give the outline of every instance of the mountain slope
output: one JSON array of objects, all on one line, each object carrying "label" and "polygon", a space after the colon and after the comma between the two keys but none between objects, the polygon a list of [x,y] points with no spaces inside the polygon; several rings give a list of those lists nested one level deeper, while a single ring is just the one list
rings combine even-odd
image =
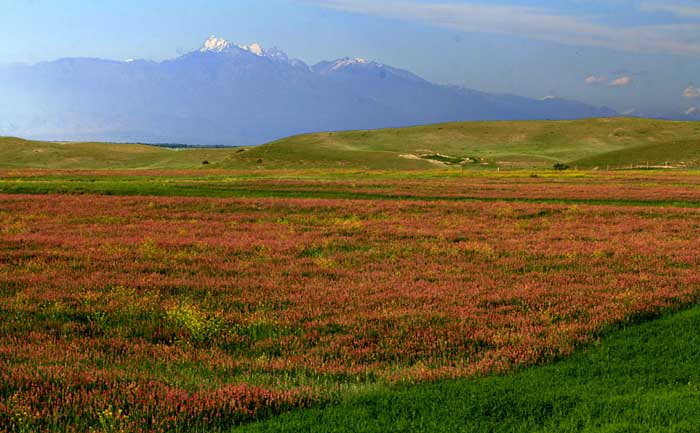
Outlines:
[{"label": "mountain slope", "polygon": [[700,122],[677,122],[631,118],[614,118],[569,121],[460,122],[398,129],[367,130],[299,135],[256,147],[212,149],[187,149],[173,150],[150,146],[89,143],[48,143],[0,137],[0,168],[20,168],[25,167],[79,169],[166,168],[274,169],[281,168],[428,169],[550,168],[554,163],[564,163],[582,168],[626,168],[630,166],[663,165],[700,168]]},{"label": "mountain slope", "polygon": [[613,116],[615,111],[559,99],[537,100],[507,95],[495,95],[457,87],[433,84],[409,72],[363,59],[341,59],[310,66],[299,60],[291,59],[279,49],[266,50],[256,44],[241,47],[213,37],[199,50],[159,63],[140,60],[123,62],[94,59],[65,59],[33,65],[0,67],[0,97],[5,102],[0,109],[0,134],[47,140],[170,142],[212,145],[254,145],[305,132],[383,128],[466,120],[565,119]]}]

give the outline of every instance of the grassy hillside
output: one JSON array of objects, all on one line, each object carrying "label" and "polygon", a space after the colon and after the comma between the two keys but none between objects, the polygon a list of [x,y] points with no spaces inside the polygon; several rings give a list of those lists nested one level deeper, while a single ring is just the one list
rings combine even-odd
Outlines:
[{"label": "grassy hillside", "polygon": [[203,161],[216,156],[230,153],[232,149],[170,149],[153,146],[133,144],[81,143],[66,143],[31,141],[10,137],[0,137],[0,167],[5,168],[93,169],[159,169],[166,168],[179,169],[203,167]]},{"label": "grassy hillside", "polygon": [[688,140],[684,139],[670,140],[626,148],[584,158],[570,163],[577,166],[586,168],[591,167],[625,167],[629,166],[636,167],[654,166],[675,167],[700,167],[700,132],[696,132],[696,137]]},{"label": "grassy hillside", "polygon": [[700,123],[627,118],[569,121],[483,122],[464,122],[395,129],[318,133],[295,136],[254,148],[173,150],[140,145],[123,145],[88,143],[68,144],[33,142],[8,138],[0,138],[0,167],[87,168],[219,168],[238,169],[261,168],[325,168],[412,169],[456,168],[485,169],[497,167],[527,168],[550,167],[557,162],[585,168],[621,168],[646,165],[655,166],[666,165],[689,167],[700,167]]},{"label": "grassy hillside", "polygon": [[[692,166],[700,165],[700,123],[666,121],[630,118],[570,121],[484,122],[453,123],[398,129],[311,134],[285,139],[250,151],[245,155],[271,161],[294,160],[309,162],[334,160],[340,164],[391,167],[409,164],[422,167],[434,167],[461,163],[465,167],[505,166],[516,167],[549,167],[558,162],[587,167],[603,166],[607,164],[623,167],[633,163],[663,164],[667,161]],[[656,152],[651,149],[672,148],[671,152]],[[636,157],[639,149],[644,149],[644,156]]]}]

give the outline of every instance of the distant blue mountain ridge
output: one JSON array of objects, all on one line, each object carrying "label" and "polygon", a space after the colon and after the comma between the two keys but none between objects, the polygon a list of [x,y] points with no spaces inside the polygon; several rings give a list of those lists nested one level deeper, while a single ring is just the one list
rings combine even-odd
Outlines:
[{"label": "distant blue mountain ridge", "polygon": [[203,145],[257,145],[287,136],[308,132],[398,127],[452,121],[490,120],[570,119],[617,116],[614,110],[558,98],[534,99],[510,95],[496,95],[454,86],[434,84],[410,72],[363,59],[349,58],[323,62],[310,66],[275,48],[266,50],[258,45],[237,45],[211,36],[200,50],[161,62],[139,60],[121,61],[81,58],[70,58],[30,65],[13,65],[0,68],[0,134],[47,140],[91,140],[121,142],[180,143]]}]

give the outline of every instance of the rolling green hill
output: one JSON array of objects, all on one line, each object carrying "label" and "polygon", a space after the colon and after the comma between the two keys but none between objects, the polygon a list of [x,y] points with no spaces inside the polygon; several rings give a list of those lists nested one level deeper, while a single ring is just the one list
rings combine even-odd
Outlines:
[{"label": "rolling green hill", "polygon": [[167,149],[152,146],[90,143],[53,143],[26,141],[14,138],[0,138],[0,167],[9,168],[99,169],[162,168],[182,169],[201,168],[243,169],[252,168],[349,168],[378,169],[495,168],[546,168],[558,162],[581,168],[623,168],[638,166],[700,167],[700,123],[627,118],[568,121],[462,122],[405,128],[364,131],[330,132],[300,135],[252,148],[208,149]]},{"label": "rolling green hill", "polygon": [[203,166],[202,162],[216,155],[221,155],[225,152],[230,153],[231,149],[170,149],[154,146],[135,144],[81,143],[68,143],[31,141],[10,137],[2,137],[0,141],[0,167],[5,168],[87,169],[185,169]]}]

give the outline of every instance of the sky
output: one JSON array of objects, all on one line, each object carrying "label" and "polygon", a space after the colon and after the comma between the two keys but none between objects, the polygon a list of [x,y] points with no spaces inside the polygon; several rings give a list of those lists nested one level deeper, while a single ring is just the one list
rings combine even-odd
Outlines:
[{"label": "sky", "polygon": [[236,43],[258,42],[265,47],[276,46],[309,64],[346,56],[367,58],[417,73],[431,81],[498,93],[508,93],[537,98],[556,96],[614,108],[620,112],[651,115],[700,110],[700,1],[696,0],[506,0],[484,1],[426,0],[97,0],[0,0],[0,63],[32,63],[66,57],[95,57],[122,60],[134,58],[165,60],[199,48],[205,39],[213,34]]}]

